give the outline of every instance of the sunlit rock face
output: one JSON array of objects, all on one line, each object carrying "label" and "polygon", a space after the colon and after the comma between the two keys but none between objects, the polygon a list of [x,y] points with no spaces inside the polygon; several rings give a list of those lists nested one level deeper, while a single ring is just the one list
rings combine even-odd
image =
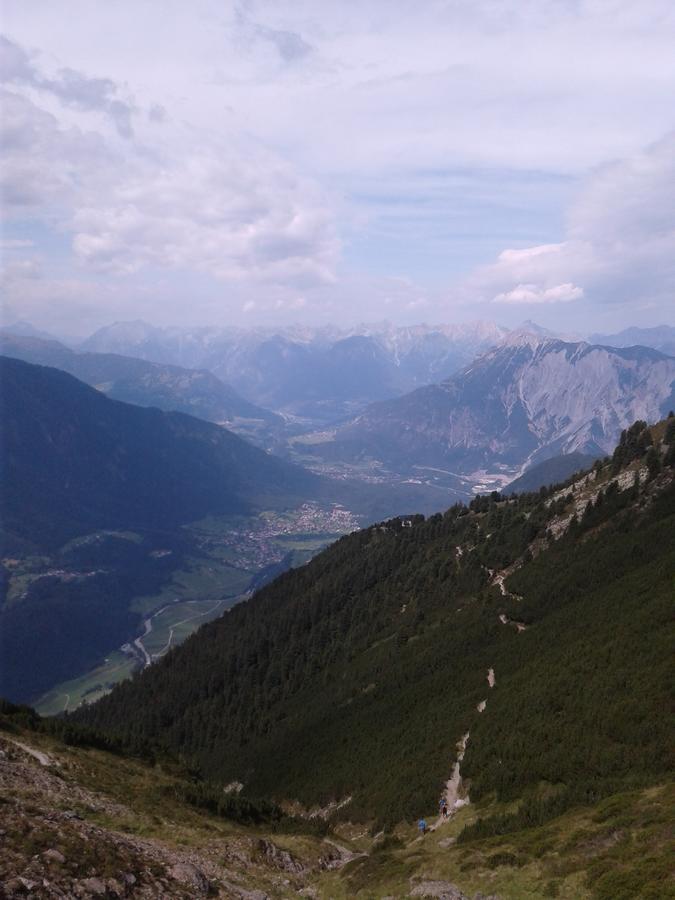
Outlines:
[{"label": "sunlit rock face", "polygon": [[521,332],[509,335],[502,343],[441,384],[423,388],[393,401],[371,405],[362,415],[337,430],[334,441],[321,446],[321,452],[334,458],[356,458],[371,455],[391,465],[443,465],[467,473],[484,466],[506,465],[519,466],[562,453],[582,452],[599,456],[611,452],[622,429],[637,419],[652,421],[664,416],[675,404],[675,359],[645,347],[616,349],[580,342],[571,343]]}]

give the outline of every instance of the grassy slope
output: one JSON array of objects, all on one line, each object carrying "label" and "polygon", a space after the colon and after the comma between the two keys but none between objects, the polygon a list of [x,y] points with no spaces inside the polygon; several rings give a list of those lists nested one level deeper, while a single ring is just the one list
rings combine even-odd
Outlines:
[{"label": "grassy slope", "polygon": [[[558,897],[562,900],[666,900],[675,896],[669,854],[670,826],[675,798],[675,785],[671,783],[611,796],[597,804],[573,809],[541,827],[526,829],[508,835],[459,844],[453,843],[465,825],[474,819],[479,811],[472,807],[463,808],[447,826],[416,841],[413,827],[399,829],[377,849],[321,883],[324,895],[332,898],[407,896],[412,885],[429,880],[451,883],[472,898],[476,892],[506,900],[535,900]],[[500,805],[492,803],[479,809],[482,814],[504,810]]]},{"label": "grassy slope", "polygon": [[[498,896],[502,900],[557,897],[569,900],[666,900],[673,895],[667,847],[675,790],[672,784],[616,794],[594,805],[574,808],[541,827],[466,843],[454,843],[464,827],[479,815],[497,815],[515,807],[489,801],[463,808],[448,825],[419,841],[413,826],[400,825],[384,841],[345,823],[329,839],[364,855],[336,871],[322,871],[319,861],[329,845],[313,834],[287,833],[262,825],[254,827],[220,819],[186,804],[180,799],[181,771],[171,762],[152,764],[86,747],[64,745],[58,738],[23,728],[0,726],[0,748],[6,754],[0,788],[0,823],[7,832],[0,868],[0,882],[22,873],[32,876],[41,865],[52,884],[92,875],[120,877],[122,872],[133,872],[143,885],[165,876],[171,865],[188,859],[211,877],[214,893],[224,885],[263,890],[271,897],[297,896],[298,890],[312,886],[317,897],[340,900],[357,896],[365,898],[404,897],[417,882],[435,880],[450,882],[470,897],[476,892]],[[294,874],[269,864],[258,852],[261,838],[290,853],[306,870]],[[19,741],[50,756],[58,765],[44,768],[8,741]],[[54,848],[66,856],[65,864],[44,862],[41,853]],[[170,896],[194,896],[194,892],[172,883]],[[67,819],[73,810],[81,819]]]}]

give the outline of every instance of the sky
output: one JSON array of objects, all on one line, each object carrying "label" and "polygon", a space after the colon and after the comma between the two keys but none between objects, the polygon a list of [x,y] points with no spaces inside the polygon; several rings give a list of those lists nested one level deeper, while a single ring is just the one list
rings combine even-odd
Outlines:
[{"label": "sky", "polygon": [[675,324],[675,4],[670,0],[331,0],[258,2],[215,0],[2,0],[0,53],[2,320],[26,320],[55,334],[84,335],[109,322],[141,318],[162,325],[243,325],[377,321],[437,323],[486,319],[512,326],[527,318],[556,329],[611,332],[630,325]]}]

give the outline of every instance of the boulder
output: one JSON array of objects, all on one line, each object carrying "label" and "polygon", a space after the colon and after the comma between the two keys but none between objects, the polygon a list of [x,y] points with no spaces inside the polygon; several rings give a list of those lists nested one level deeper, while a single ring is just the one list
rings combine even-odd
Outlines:
[{"label": "boulder", "polygon": [[181,862],[172,866],[169,870],[169,874],[174,880],[182,882],[193,888],[198,894],[207,895],[210,889],[209,881],[203,872],[196,866],[187,862]]}]

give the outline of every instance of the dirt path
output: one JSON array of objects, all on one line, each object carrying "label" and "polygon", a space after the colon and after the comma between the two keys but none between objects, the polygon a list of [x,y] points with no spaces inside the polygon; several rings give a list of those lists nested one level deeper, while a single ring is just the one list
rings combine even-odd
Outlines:
[{"label": "dirt path", "polygon": [[[451,776],[447,782],[442,797],[447,804],[448,814],[446,819],[441,814],[429,830],[434,831],[451,818],[456,811],[469,803],[469,798],[460,796],[462,791],[461,764],[463,760],[470,735],[468,730],[457,744],[457,753]],[[487,680],[491,690],[496,684],[496,679],[494,668],[490,667],[487,673]],[[486,708],[487,700],[482,700],[476,707],[478,712],[482,713]]]},{"label": "dirt path", "polygon": [[503,613],[498,616],[500,622],[504,625],[514,625],[519,634],[520,633],[526,630],[528,626],[521,622],[514,620],[510,619]]},{"label": "dirt path", "polygon": [[41,751],[35,749],[13,738],[5,737],[5,740],[13,744],[18,747],[30,756],[38,761],[42,766],[49,767],[59,764],[47,754]]},{"label": "dirt path", "polygon": [[502,596],[508,596],[504,583],[505,577],[504,573],[498,573],[494,578],[492,584],[499,587]]},{"label": "dirt path", "polygon": [[[511,598],[519,602],[523,599],[522,596],[511,592],[507,590],[504,583],[506,578],[519,568],[521,564],[514,564],[511,570],[507,569],[496,573],[492,578],[491,585],[499,588],[501,596]],[[488,570],[491,576],[492,576],[492,570]]]},{"label": "dirt path", "polygon": [[435,830],[449,820],[455,812],[469,802],[468,797],[460,797],[462,782],[460,769],[470,735],[467,731],[457,745],[457,754],[450,779],[446,783],[445,790],[442,796],[447,805],[448,813],[448,817],[439,816],[435,823],[431,826],[430,830]]}]

